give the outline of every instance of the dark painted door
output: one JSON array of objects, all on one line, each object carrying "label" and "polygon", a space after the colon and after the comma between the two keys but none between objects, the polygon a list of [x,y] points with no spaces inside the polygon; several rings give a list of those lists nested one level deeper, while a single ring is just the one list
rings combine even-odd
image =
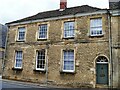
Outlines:
[{"label": "dark painted door", "polygon": [[108,64],[96,64],[96,83],[99,84],[108,84]]}]

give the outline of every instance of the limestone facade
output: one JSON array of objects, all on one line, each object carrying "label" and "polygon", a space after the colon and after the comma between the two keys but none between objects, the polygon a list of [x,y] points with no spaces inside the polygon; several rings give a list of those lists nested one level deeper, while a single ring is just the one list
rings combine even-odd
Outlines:
[{"label": "limestone facade", "polygon": [[[99,56],[105,56],[108,60],[109,61],[109,35],[108,25],[107,14],[99,14],[97,15],[93,15],[85,16],[74,18],[67,18],[59,20],[55,20],[44,22],[40,22],[27,24],[11,26],[9,29],[8,36],[7,50],[6,52],[7,54],[6,59],[6,63],[4,71],[4,78],[20,80],[27,81],[42,83],[46,83],[46,72],[39,71],[39,72],[35,71],[36,63],[36,51],[38,50],[45,49],[47,50],[48,68],[48,76],[47,81],[51,84],[61,85],[77,87],[95,87],[96,85],[96,58]],[[63,62],[62,53],[63,55],[62,50],[67,50],[65,49],[70,50],[70,49],[74,50],[75,70],[73,73],[68,73],[62,72],[62,66]],[[89,36],[90,18],[102,18],[102,24],[103,32],[104,32],[103,36],[99,36],[93,37]],[[69,38],[67,39],[63,38],[63,23],[66,21],[75,21],[75,36],[73,39]],[[38,30],[38,26],[41,24],[48,24],[48,39],[46,40],[42,40],[42,41],[37,39]],[[23,51],[23,53],[22,70],[13,70],[13,69],[15,62],[15,50],[19,50]],[[23,25],[26,29],[25,38],[25,42],[16,42],[18,26],[19,27],[23,27]],[[45,47],[49,46],[48,47],[48,48]],[[110,77],[110,72],[109,75]]]},{"label": "limestone facade", "polygon": [[[113,87],[117,88],[120,87],[120,70],[119,72],[120,66],[120,31],[120,18],[119,13],[118,15],[119,10],[115,11],[117,10],[109,11],[108,9],[104,9],[102,10],[93,12],[78,14],[70,16],[65,16],[53,17],[48,19],[34,20],[33,21],[30,18],[25,18],[29,20],[25,22],[21,22],[17,21],[13,23],[8,25],[9,26],[9,30],[7,39],[7,43],[5,61],[5,66],[3,74],[3,78],[10,79],[25,81],[35,82],[39,83],[70,87],[89,87],[93,88],[100,87],[104,88],[107,87]],[[98,19],[99,17],[102,21],[102,26],[100,26],[102,29],[102,34],[98,35],[92,36],[90,30],[92,19]],[[66,58],[64,55],[65,51],[71,51],[74,58],[74,59],[72,63],[73,67],[72,71],[70,70],[66,71],[64,70],[65,62],[64,58]],[[45,66],[44,70],[40,70],[36,69],[37,59],[37,55],[39,50],[45,50],[45,62]],[[64,38],[64,34],[65,22],[72,22],[70,21],[74,22],[74,33],[73,37]],[[47,25],[47,35],[46,39],[42,39],[38,38],[39,36],[39,27],[42,25]],[[17,68],[15,67],[16,59],[16,51],[22,51],[22,64],[21,68]],[[18,29],[22,27],[24,27],[25,31],[24,40],[19,42],[18,38],[19,34]],[[105,77],[106,81],[105,82],[101,80],[100,81],[99,74],[101,78],[102,77]],[[103,69],[107,70],[103,73],[104,72],[99,72],[99,70],[103,70],[104,71]],[[71,60],[68,56],[67,58]],[[23,21],[25,20],[24,18]],[[106,73],[105,75],[103,74]]]}]

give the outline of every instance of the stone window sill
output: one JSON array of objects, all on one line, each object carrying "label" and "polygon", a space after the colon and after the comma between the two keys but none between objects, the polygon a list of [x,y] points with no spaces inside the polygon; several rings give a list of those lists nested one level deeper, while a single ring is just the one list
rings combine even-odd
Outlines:
[{"label": "stone window sill", "polygon": [[92,38],[93,36],[93,38],[96,37],[103,37],[105,35],[103,34],[99,35],[90,35],[88,36]]},{"label": "stone window sill", "polygon": [[38,38],[37,41],[46,41],[48,39],[46,38],[44,39]]},{"label": "stone window sill", "polygon": [[46,73],[46,70],[38,70],[34,69],[33,71],[35,72],[39,72]]},{"label": "stone window sill", "polygon": [[22,68],[17,68],[13,67],[12,70],[22,71],[24,69]]},{"label": "stone window sill", "polygon": [[16,40],[16,42],[25,42],[25,40]]},{"label": "stone window sill", "polygon": [[76,74],[75,70],[74,72],[73,72],[61,71],[60,70],[60,74]]},{"label": "stone window sill", "polygon": [[67,39],[65,40],[70,39],[74,39],[76,37],[64,37],[61,39]]}]

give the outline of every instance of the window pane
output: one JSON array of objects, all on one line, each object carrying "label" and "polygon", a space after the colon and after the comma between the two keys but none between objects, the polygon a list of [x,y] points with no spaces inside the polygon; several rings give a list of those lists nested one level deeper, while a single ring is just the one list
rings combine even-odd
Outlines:
[{"label": "window pane", "polygon": [[18,40],[24,40],[25,36],[25,27],[20,27],[22,28],[18,28],[18,33],[19,31],[18,36]]},{"label": "window pane", "polygon": [[74,70],[74,51],[73,50],[69,50],[67,51],[63,51],[64,53],[64,65],[63,69],[66,70]]},{"label": "window pane", "polygon": [[91,19],[90,24],[90,31],[91,35],[101,35],[102,33],[102,18],[97,18],[99,19]]},{"label": "window pane", "polygon": [[22,51],[16,51],[16,60],[15,67],[22,67]]},{"label": "window pane", "polygon": [[64,37],[74,37],[74,22],[65,22],[64,25]]},{"label": "window pane", "polygon": [[45,67],[45,50],[40,50],[42,51],[37,51],[37,64],[36,62],[37,66],[37,69],[44,69]]},{"label": "window pane", "polygon": [[47,37],[47,25],[40,25],[39,30],[39,38],[44,39],[48,38]]}]

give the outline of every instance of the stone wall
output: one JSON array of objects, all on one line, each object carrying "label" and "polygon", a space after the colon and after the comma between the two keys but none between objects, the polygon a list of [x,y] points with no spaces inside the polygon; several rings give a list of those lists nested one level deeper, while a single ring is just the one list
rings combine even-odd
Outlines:
[{"label": "stone wall", "polygon": [[113,67],[113,72],[114,70],[113,77],[113,86],[118,87],[120,87],[119,80],[120,82],[120,74],[119,69],[120,71],[120,64],[119,66],[120,60],[120,16],[114,16],[116,17],[112,17],[111,20],[111,24],[112,38],[112,53]]},{"label": "stone wall", "polygon": [[[46,74],[43,72],[38,72],[34,71],[35,67],[36,54],[36,50],[43,49],[45,49],[47,44],[50,47],[47,49],[48,63],[48,83],[54,85],[59,85],[73,87],[94,87],[96,83],[95,64],[95,58],[98,56],[103,55],[109,58],[108,33],[108,28],[107,15],[103,14],[100,15],[95,15],[80,17],[76,18],[72,18],[57,20],[45,22],[33,23],[25,25],[12,26],[9,28],[8,37],[7,54],[5,62],[5,67],[3,77],[5,78],[19,80],[35,82],[41,83],[45,83],[46,81]],[[62,50],[64,50],[65,49],[74,49],[75,51],[75,73],[71,74],[72,73],[61,73],[62,57]],[[98,17],[102,17],[103,23],[103,29],[104,35],[99,37],[90,37],[89,34],[89,29],[90,18],[96,18]],[[73,39],[64,39],[62,34],[63,32],[63,25],[64,21],[70,21],[74,19],[76,28],[75,33],[75,38]],[[21,71],[11,70],[14,66],[15,60],[15,50],[22,50],[23,52],[23,70]],[[43,23],[47,23],[49,28],[48,31],[48,39],[44,41],[37,40],[38,26]],[[22,27],[20,26],[25,26],[27,30],[26,34],[26,38],[25,42],[16,42],[17,32],[18,27]]]}]

